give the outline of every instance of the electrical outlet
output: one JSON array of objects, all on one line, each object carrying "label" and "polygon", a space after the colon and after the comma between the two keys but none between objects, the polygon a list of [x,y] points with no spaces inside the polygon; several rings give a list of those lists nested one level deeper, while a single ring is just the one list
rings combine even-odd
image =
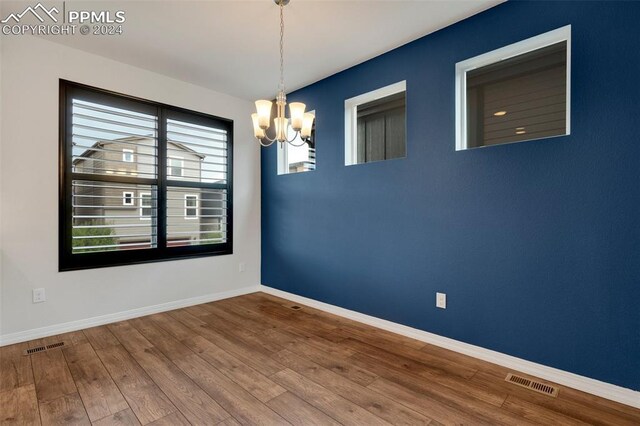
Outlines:
[{"label": "electrical outlet", "polygon": [[246,266],[245,262],[240,262],[238,266],[239,272],[244,272],[246,270]]},{"label": "electrical outlet", "polygon": [[444,309],[446,309],[446,294],[437,292],[436,295],[436,307]]},{"label": "electrical outlet", "polygon": [[44,288],[36,288],[38,289],[33,289],[33,303],[39,303],[44,302],[46,301],[46,297],[45,290]]}]

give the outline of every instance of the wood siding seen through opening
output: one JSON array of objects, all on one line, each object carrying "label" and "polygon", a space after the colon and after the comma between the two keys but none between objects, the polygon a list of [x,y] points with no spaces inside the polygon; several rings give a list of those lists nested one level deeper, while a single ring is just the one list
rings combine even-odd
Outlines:
[{"label": "wood siding seen through opening", "polygon": [[469,147],[475,147],[536,139],[566,134],[567,52],[567,41],[559,43],[467,72],[467,123]]}]

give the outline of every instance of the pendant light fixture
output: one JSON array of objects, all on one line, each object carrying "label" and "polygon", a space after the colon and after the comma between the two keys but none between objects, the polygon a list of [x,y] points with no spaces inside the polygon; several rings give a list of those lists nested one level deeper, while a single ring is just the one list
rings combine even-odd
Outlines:
[{"label": "pendant light fixture", "polygon": [[[289,143],[297,147],[309,141],[315,115],[312,113],[305,112],[306,104],[299,102],[293,102],[289,104],[290,119],[286,118],[285,114],[286,100],[284,80],[284,7],[288,4],[290,0],[273,0],[280,7],[280,81],[278,93],[276,97],[276,117],[274,118],[275,138],[272,139],[267,136],[266,131],[270,126],[272,105],[272,101],[264,100],[259,100],[255,102],[257,112],[251,115],[253,123],[254,135],[258,140],[262,146],[269,146],[276,141],[282,143]],[[292,139],[288,140],[288,130],[289,124],[295,133]],[[293,143],[299,135],[302,142],[298,145]]]}]

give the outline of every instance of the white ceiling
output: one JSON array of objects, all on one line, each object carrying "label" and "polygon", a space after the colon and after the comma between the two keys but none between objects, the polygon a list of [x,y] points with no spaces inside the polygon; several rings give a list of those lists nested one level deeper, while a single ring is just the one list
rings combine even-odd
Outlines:
[{"label": "white ceiling", "polygon": [[[67,8],[75,10],[125,10],[126,20],[122,36],[50,36],[50,40],[245,99],[272,98],[277,90],[279,69],[279,10],[272,0],[178,1],[115,1],[67,1]],[[292,0],[285,10],[285,79],[288,91],[295,90],[494,6],[504,0],[451,0],[445,1],[407,0]],[[3,16],[20,8],[13,2],[3,5]],[[44,1],[46,6],[57,3]]]}]

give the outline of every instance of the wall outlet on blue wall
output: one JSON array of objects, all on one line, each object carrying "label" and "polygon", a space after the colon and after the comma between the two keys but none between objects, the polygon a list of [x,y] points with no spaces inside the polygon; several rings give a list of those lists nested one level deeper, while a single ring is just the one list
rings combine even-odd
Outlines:
[{"label": "wall outlet on blue wall", "polygon": [[437,292],[436,295],[436,307],[444,309],[446,309],[446,294]]}]

